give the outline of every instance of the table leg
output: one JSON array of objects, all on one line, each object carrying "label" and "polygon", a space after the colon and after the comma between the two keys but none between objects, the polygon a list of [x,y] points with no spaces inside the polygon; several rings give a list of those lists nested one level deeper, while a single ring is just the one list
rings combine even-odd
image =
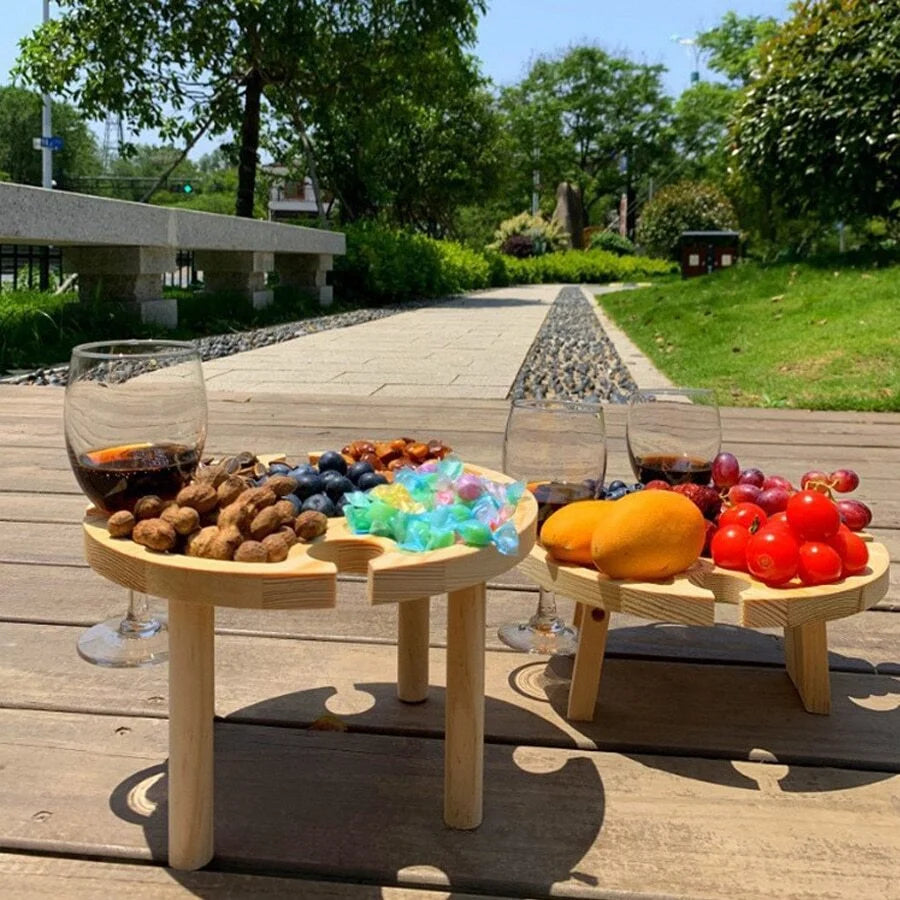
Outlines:
[{"label": "table leg", "polygon": [[444,821],[450,828],[473,829],[480,825],[483,817],[483,769],[484,747],[486,588],[484,582],[468,588],[448,593],[445,744]]},{"label": "table leg", "polygon": [[209,862],[214,853],[213,802],[214,762],[213,747],[214,687],[214,607],[210,605],[169,600],[169,752],[168,785],[169,865],[174,869],[191,870],[200,868]]},{"label": "table leg", "polygon": [[594,717],[608,632],[610,617],[608,612],[600,608],[586,607],[583,612],[579,632],[579,640],[574,663],[567,710],[567,719],[574,721],[591,721]]},{"label": "table leg", "polygon": [[828,660],[826,621],[820,620],[801,625],[784,628],[784,638],[785,658],[787,671],[797,690],[806,711],[811,713],[830,714],[830,680]]},{"label": "table leg", "polygon": [[422,702],[427,699],[429,683],[429,640],[430,596],[398,603],[398,655],[397,696],[402,701],[412,703]]}]

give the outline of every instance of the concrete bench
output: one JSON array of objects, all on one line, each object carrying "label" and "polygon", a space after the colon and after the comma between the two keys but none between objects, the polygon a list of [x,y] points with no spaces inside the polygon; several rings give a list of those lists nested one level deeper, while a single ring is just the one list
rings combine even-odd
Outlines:
[{"label": "concrete bench", "polygon": [[196,212],[0,182],[0,243],[64,246],[63,264],[67,272],[78,272],[79,296],[132,302],[139,305],[143,320],[172,326],[177,324],[177,300],[162,298],[162,275],[176,269],[176,251],[194,250],[196,268],[203,271],[206,291],[239,291],[259,306],[271,301],[271,293],[266,290],[266,273],[277,272],[280,285],[302,288],[315,295],[323,306],[332,303],[332,288],[325,283],[335,255],[345,253],[345,235],[336,232],[200,212]]}]

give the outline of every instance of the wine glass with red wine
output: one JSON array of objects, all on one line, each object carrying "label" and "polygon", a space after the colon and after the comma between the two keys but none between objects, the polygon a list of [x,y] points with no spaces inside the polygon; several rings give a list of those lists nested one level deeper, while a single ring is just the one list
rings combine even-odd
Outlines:
[{"label": "wine glass with red wine", "polygon": [[[542,524],[551,513],[571,502],[594,498],[603,484],[606,466],[606,440],[603,410],[599,403],[586,401],[542,400],[519,399],[512,402],[506,425],[503,452],[503,472],[518,480],[525,481],[538,503],[538,541]],[[537,613],[526,622],[507,623],[498,628],[498,637],[508,646],[522,651],[552,655],[573,655],[577,648],[577,631],[558,616],[554,593],[540,589]]]},{"label": "wine glass with red wine", "polygon": [[636,478],[645,485],[657,479],[672,485],[690,482],[707,486],[710,481],[712,464],[721,447],[721,424],[715,392],[711,389],[674,387],[665,389],[637,389],[629,399],[626,429],[626,442],[631,465]]},{"label": "wine glass with red wine", "polygon": [[[72,350],[64,404],[65,440],[70,463],[81,489],[100,512],[108,515],[121,510],[133,510],[137,500],[150,494],[169,501],[188,483],[199,462],[207,431],[207,403],[199,350],[192,344],[178,341],[126,340],[78,345]],[[141,666],[165,661],[168,656],[168,637],[164,618],[150,614],[148,596],[130,590],[129,608],[124,618],[111,618],[92,627],[78,639],[78,653],[90,663],[117,667]]]}]

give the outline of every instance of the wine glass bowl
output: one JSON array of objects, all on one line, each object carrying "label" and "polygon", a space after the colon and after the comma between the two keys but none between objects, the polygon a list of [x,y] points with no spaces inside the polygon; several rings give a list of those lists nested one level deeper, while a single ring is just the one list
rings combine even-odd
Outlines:
[{"label": "wine glass bowl", "polygon": [[[538,400],[519,399],[511,404],[504,435],[503,456],[503,471],[510,476],[526,483],[538,503],[538,541],[543,523],[552,512],[571,502],[596,497],[606,473],[606,437],[602,405],[590,401]],[[538,611],[528,622],[508,623],[499,628],[498,637],[509,646],[523,651],[555,655],[572,655],[577,647],[577,633],[558,617],[553,594],[540,589]]]},{"label": "wine glass bowl", "polygon": [[[207,431],[207,404],[199,350],[193,344],[177,341],[125,340],[77,345],[72,351],[64,402],[64,427],[66,448],[73,473],[88,499],[105,514],[132,509],[141,497],[153,494],[164,501],[174,499],[179,490],[189,481],[200,459]],[[127,615],[97,624],[78,639],[78,653],[89,662],[110,666],[137,666],[164,661],[169,653],[165,623],[149,614],[146,596],[132,593]]]},{"label": "wine glass bowl", "polygon": [[639,389],[630,396],[627,410],[626,441],[629,458],[635,476],[643,485],[655,480],[661,480],[673,485],[689,482],[706,485],[710,482],[712,464],[721,447],[721,426],[718,406],[714,390],[703,388],[679,388]]}]

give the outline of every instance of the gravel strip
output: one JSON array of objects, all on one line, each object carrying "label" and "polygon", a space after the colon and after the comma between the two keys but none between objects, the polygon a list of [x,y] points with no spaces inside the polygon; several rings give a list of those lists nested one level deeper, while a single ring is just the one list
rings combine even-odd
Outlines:
[{"label": "gravel strip", "polygon": [[[445,300],[413,301],[375,308],[368,308],[285,323],[249,331],[210,336],[198,339],[194,342],[200,347],[203,361],[211,360],[289,340],[312,333],[351,326],[387,317],[412,310],[439,305],[457,298],[446,298]],[[65,386],[68,373],[68,363],[0,378],[0,384]]]},{"label": "gravel strip", "polygon": [[565,287],[556,297],[526,357],[510,393],[510,398],[577,400],[624,402],[637,385],[598,321],[590,301],[578,287]]}]

